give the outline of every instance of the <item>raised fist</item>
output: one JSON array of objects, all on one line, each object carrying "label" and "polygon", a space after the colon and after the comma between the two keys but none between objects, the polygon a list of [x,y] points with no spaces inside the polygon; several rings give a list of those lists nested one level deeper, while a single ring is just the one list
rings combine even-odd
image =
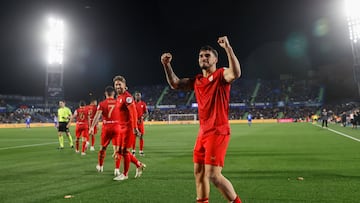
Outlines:
[{"label": "raised fist", "polygon": [[172,55],[169,53],[163,53],[161,57],[161,62],[163,65],[168,64],[170,63],[172,59]]}]

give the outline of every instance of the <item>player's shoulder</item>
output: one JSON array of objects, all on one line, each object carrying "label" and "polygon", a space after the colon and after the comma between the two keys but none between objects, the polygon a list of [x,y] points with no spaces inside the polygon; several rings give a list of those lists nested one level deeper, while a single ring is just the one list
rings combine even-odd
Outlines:
[{"label": "player's shoulder", "polygon": [[128,103],[133,103],[134,101],[134,99],[132,95],[127,91],[125,91],[123,95],[124,95],[125,101]]},{"label": "player's shoulder", "polygon": [[126,91],[122,94],[126,97],[127,97],[131,96],[132,98],[132,94],[130,92]]}]

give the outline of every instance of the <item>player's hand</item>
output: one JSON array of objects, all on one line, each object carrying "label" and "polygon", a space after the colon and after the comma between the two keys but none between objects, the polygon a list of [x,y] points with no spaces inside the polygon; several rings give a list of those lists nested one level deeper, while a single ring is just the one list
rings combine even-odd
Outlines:
[{"label": "player's hand", "polygon": [[163,53],[161,57],[161,62],[164,66],[165,65],[170,63],[172,59],[172,55],[169,53]]},{"label": "player's hand", "polygon": [[114,151],[112,155],[112,159],[113,157],[114,159],[118,158],[117,155],[116,151]]},{"label": "player's hand", "polygon": [[94,128],[90,128],[89,130],[89,134],[93,134],[94,132]]},{"label": "player's hand", "polygon": [[217,43],[218,41],[218,43],[221,47],[225,49],[230,47],[230,44],[228,39],[227,36],[221,36],[223,37],[219,37]]},{"label": "player's hand", "polygon": [[134,128],[134,134],[138,137],[142,136],[141,135],[141,134],[138,128]]}]

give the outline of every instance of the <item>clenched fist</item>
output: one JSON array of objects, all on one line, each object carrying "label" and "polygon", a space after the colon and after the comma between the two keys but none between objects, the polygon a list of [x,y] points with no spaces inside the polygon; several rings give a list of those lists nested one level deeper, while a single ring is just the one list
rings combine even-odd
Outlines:
[{"label": "clenched fist", "polygon": [[222,36],[224,37],[219,37],[217,42],[218,42],[221,47],[225,49],[231,46],[230,45],[228,38],[226,37],[228,36]]},{"label": "clenched fist", "polygon": [[161,57],[161,62],[164,66],[165,65],[170,63],[172,59],[172,55],[169,53],[163,53]]}]

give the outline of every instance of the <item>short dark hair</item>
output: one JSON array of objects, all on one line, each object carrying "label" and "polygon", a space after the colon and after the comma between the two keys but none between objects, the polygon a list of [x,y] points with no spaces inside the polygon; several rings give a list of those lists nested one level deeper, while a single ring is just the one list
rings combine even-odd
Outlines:
[{"label": "short dark hair", "polygon": [[214,54],[217,59],[218,57],[218,53],[214,48],[209,45],[204,45],[206,46],[202,46],[200,49],[200,51],[210,51]]},{"label": "short dark hair", "polygon": [[86,104],[87,103],[83,100],[80,100],[79,105],[80,106],[85,106]]},{"label": "short dark hair", "polygon": [[108,86],[105,88],[105,92],[109,95],[110,95],[115,92],[114,88],[112,86]]}]

